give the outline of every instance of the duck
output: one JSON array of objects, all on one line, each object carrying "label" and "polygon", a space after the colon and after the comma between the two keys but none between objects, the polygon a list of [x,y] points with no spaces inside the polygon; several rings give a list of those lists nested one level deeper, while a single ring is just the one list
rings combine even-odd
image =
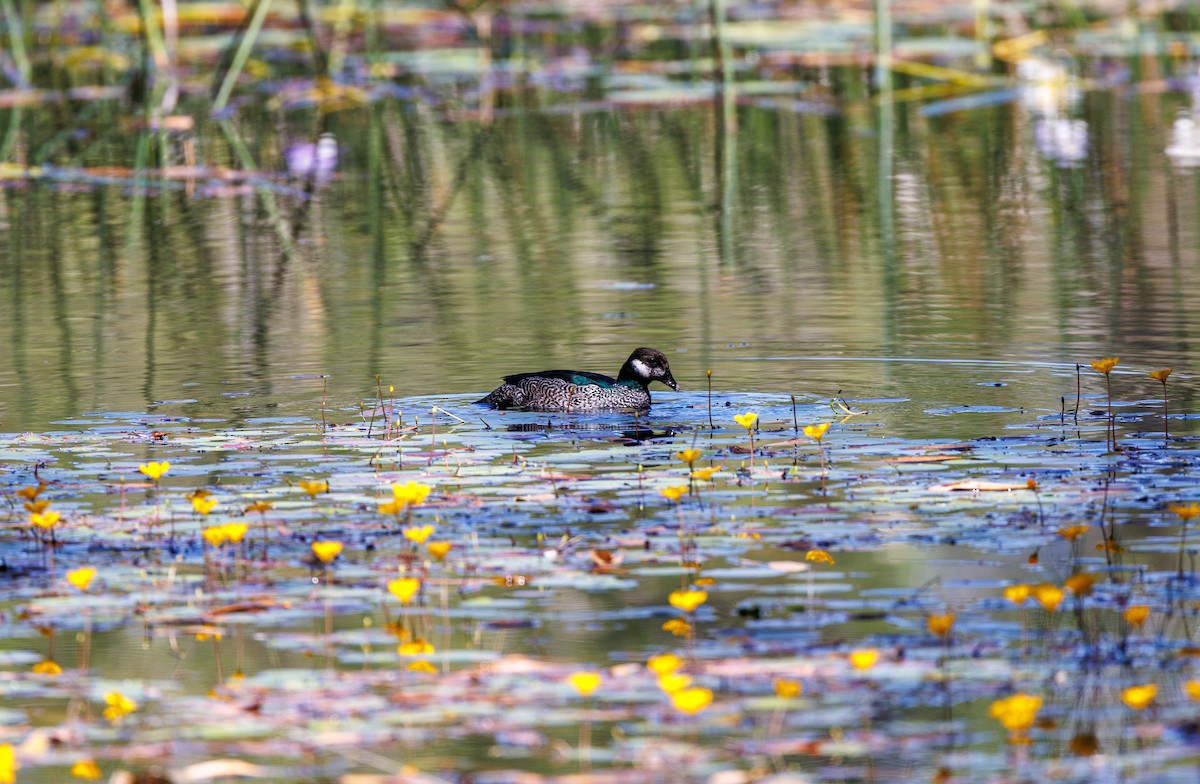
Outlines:
[{"label": "duck", "polygon": [[616,378],[593,372],[565,370],[550,370],[509,375],[503,378],[504,383],[476,402],[498,409],[519,409],[542,412],[584,412],[649,409],[651,402],[649,384],[657,380],[675,391],[680,389],[672,375],[667,358],[661,351],[641,346],[633,351],[621,367]]}]

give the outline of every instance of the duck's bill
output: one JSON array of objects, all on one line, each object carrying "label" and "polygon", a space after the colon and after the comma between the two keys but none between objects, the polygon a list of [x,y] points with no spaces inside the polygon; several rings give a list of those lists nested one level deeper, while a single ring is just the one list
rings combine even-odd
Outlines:
[{"label": "duck's bill", "polygon": [[677,382],[670,375],[662,379],[662,381],[665,385],[669,386],[672,390],[678,392],[680,388]]}]

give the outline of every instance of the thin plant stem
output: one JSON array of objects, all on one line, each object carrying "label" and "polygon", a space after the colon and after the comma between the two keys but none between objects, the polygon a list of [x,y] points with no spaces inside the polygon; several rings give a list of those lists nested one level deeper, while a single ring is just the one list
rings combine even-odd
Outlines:
[{"label": "thin plant stem", "polygon": [[214,114],[221,112],[229,100],[237,80],[249,57],[270,8],[271,0],[259,0],[254,7],[250,23],[238,44],[238,48],[214,100],[212,110]]},{"label": "thin plant stem", "polygon": [[712,372],[710,368],[707,372],[707,399],[708,417],[710,430],[714,430],[715,427],[712,416]]}]

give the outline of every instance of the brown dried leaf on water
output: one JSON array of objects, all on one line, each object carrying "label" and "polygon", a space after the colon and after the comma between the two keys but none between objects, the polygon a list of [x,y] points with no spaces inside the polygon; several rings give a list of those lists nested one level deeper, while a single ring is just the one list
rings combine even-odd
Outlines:
[{"label": "brown dried leaf on water", "polygon": [[1029,490],[1028,482],[1017,483],[995,482],[980,480],[963,480],[956,482],[934,485],[927,488],[932,492],[971,492]]}]

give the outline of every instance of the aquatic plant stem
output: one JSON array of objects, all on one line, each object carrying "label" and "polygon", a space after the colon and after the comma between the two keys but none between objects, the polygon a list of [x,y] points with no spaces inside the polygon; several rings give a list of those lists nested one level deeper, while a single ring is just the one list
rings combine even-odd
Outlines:
[{"label": "aquatic plant stem", "polygon": [[708,418],[710,430],[715,430],[712,414],[712,370],[708,369],[706,374],[707,376],[707,400]]},{"label": "aquatic plant stem", "polygon": [[249,57],[270,8],[271,0],[257,0],[253,8],[250,23],[240,40],[234,58],[227,71],[213,103],[212,113],[219,113],[225,108],[237,80]]},{"label": "aquatic plant stem", "polygon": [[1078,420],[1079,409],[1081,405],[1081,365],[1077,362],[1075,365],[1077,386],[1076,403],[1074,410],[1074,421],[1077,426]]},{"label": "aquatic plant stem", "polygon": [[1112,412],[1111,374],[1106,374],[1107,400],[1107,428],[1106,438],[1109,451],[1116,452],[1116,439],[1115,422]]},{"label": "aquatic plant stem", "polygon": [[23,83],[20,87],[29,89],[32,75],[32,69],[30,60],[24,44],[25,29],[24,22],[12,0],[0,0],[0,8],[2,8],[6,27],[9,35],[9,44],[13,59],[17,66],[18,72]]}]

